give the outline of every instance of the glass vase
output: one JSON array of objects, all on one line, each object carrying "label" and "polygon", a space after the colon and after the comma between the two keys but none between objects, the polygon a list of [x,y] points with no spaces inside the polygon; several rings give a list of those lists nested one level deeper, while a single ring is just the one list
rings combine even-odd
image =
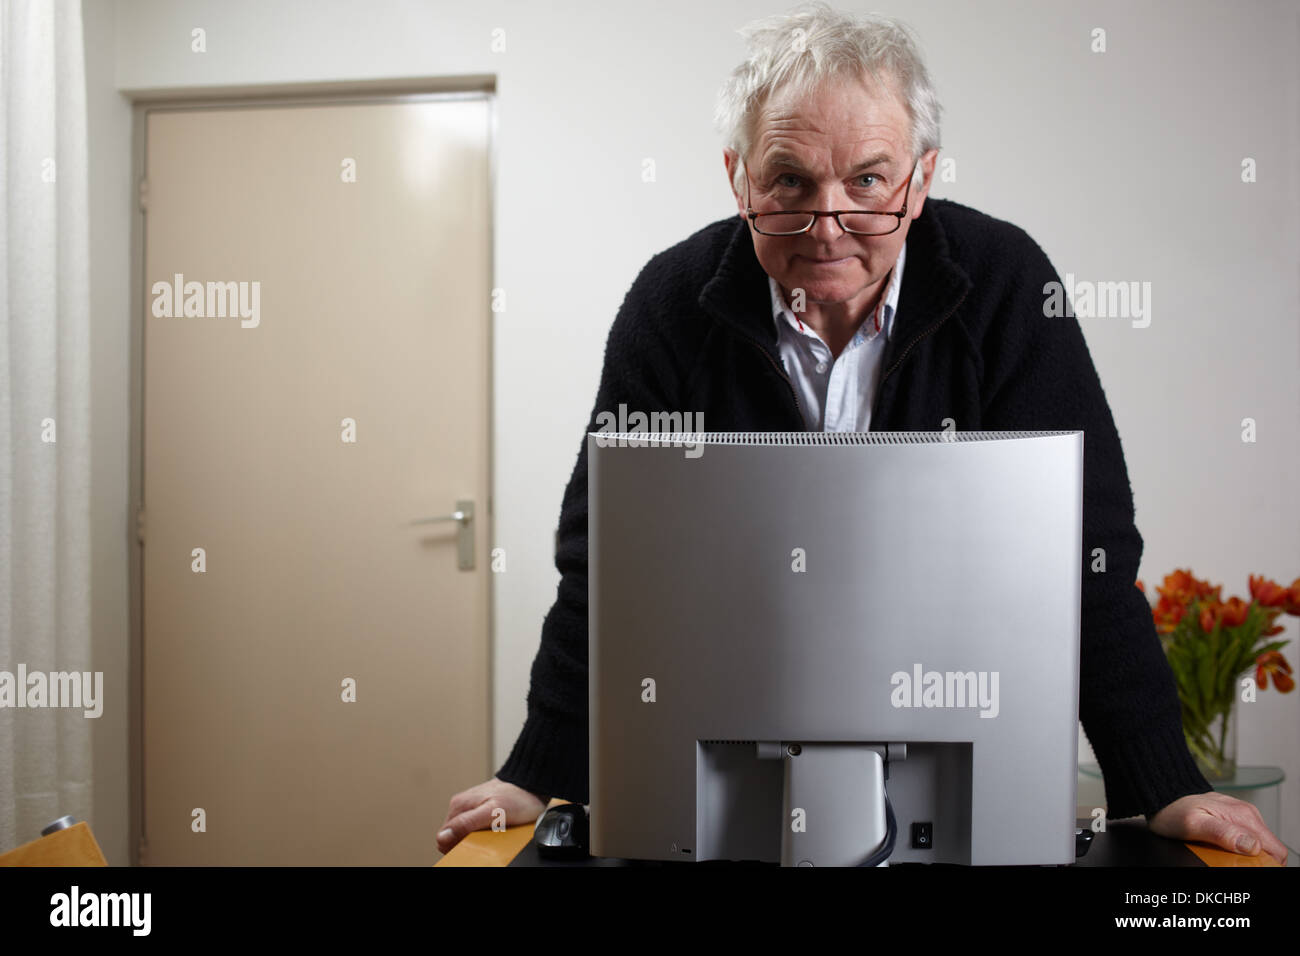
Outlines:
[{"label": "glass vase", "polygon": [[1236,773],[1237,740],[1238,732],[1238,697],[1234,694],[1230,705],[1212,718],[1206,728],[1198,733],[1190,731],[1185,724],[1184,730],[1189,749],[1196,761],[1198,767],[1208,781],[1220,781],[1232,779]]}]

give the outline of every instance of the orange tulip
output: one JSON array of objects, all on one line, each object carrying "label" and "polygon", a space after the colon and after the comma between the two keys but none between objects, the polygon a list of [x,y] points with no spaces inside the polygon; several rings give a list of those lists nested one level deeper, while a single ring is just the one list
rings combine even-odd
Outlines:
[{"label": "orange tulip", "polygon": [[1263,609],[1266,620],[1268,626],[1264,632],[1264,636],[1269,637],[1282,633],[1286,628],[1282,625],[1277,623],[1277,618],[1281,616],[1283,612],[1283,607],[1267,607]]},{"label": "orange tulip", "polygon": [[1161,586],[1157,589],[1161,596],[1167,598],[1172,602],[1179,604],[1186,604],[1201,593],[1205,584],[1195,578],[1190,572],[1179,569],[1166,576]]},{"label": "orange tulip", "polygon": [[1287,597],[1284,606],[1284,610],[1287,614],[1300,616],[1300,578],[1297,578],[1291,585],[1287,591]]},{"label": "orange tulip", "polygon": [[1246,619],[1251,605],[1238,597],[1233,596],[1226,602],[1202,603],[1199,621],[1202,630],[1209,634],[1217,624],[1227,628],[1240,626]]},{"label": "orange tulip", "polygon": [[1206,598],[1217,602],[1220,598],[1221,585],[1212,586],[1206,581],[1198,579],[1188,570],[1179,569],[1167,576],[1162,585],[1157,589],[1162,596],[1180,604],[1186,604],[1198,598]]},{"label": "orange tulip", "polygon": [[1237,627],[1245,622],[1251,604],[1233,595],[1226,603],[1221,605],[1217,613],[1220,621],[1225,627]]},{"label": "orange tulip", "polygon": [[1257,686],[1262,690],[1267,688],[1268,675],[1272,674],[1275,688],[1282,693],[1290,692],[1295,686],[1295,682],[1290,676],[1292,669],[1282,654],[1275,650],[1262,654],[1257,658],[1256,679]]},{"label": "orange tulip", "polygon": [[1186,612],[1186,605],[1179,603],[1175,603],[1163,596],[1153,610],[1153,617],[1158,633],[1169,633],[1175,630]]},{"label": "orange tulip", "polygon": [[1284,606],[1288,597],[1288,590],[1274,582],[1261,576],[1249,575],[1249,585],[1251,597],[1265,607],[1275,607]]}]

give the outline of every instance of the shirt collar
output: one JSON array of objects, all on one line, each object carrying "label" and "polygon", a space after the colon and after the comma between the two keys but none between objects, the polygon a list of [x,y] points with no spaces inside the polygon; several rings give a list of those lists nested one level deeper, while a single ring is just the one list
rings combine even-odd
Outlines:
[{"label": "shirt collar", "polygon": [[[902,281],[902,276],[906,254],[906,241],[904,243],[891,274],[888,286],[878,308],[883,313],[881,317],[881,326],[887,340],[891,337]],[[778,336],[783,321],[792,328],[802,333],[804,328],[801,321],[786,305],[779,284],[769,274],[768,279],[773,316]]]}]

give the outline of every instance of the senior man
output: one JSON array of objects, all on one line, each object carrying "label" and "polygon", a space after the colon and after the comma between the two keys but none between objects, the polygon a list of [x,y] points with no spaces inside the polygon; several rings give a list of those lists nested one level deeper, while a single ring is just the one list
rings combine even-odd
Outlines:
[{"label": "senior man", "polygon": [[[1142,548],[1120,441],[1077,320],[1044,315],[1044,285],[1058,279],[1044,252],[1021,229],[964,206],[928,197],[939,147],[939,106],[909,30],[887,17],[851,18],[817,3],[747,27],[752,53],[723,87],[717,117],[728,144],[723,158],[740,215],[710,225],[649,261],[635,282],[611,329],[590,431],[603,411],[695,411],[717,431],[864,430],[961,430],[1080,429],[1085,432],[1084,569],[1094,548],[1105,548],[1106,573],[1083,572],[1080,717],[1103,771],[1111,819],[1144,814],[1155,833],[1250,854],[1263,850],[1284,861],[1287,851],[1250,804],[1213,792],[1191,758],[1182,735],[1178,699],[1145,599],[1134,584]],[[587,647],[587,468],[585,439],[563,500],[556,564],[563,576],[533,665],[526,726],[496,777],[453,797],[437,843],[445,852],[468,832],[488,827],[498,806],[511,824],[534,820],[550,794],[585,803],[588,798]]]}]

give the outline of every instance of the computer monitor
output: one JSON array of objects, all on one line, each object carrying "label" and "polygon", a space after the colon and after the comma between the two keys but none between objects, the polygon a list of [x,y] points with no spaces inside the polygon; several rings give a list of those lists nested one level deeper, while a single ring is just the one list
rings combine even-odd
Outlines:
[{"label": "computer monitor", "polygon": [[[597,857],[673,861],[755,860],[807,866],[870,863],[1065,864],[1074,861],[1082,530],[1083,432],[589,433],[590,852]],[[891,821],[897,834],[887,855],[883,850]]]}]

